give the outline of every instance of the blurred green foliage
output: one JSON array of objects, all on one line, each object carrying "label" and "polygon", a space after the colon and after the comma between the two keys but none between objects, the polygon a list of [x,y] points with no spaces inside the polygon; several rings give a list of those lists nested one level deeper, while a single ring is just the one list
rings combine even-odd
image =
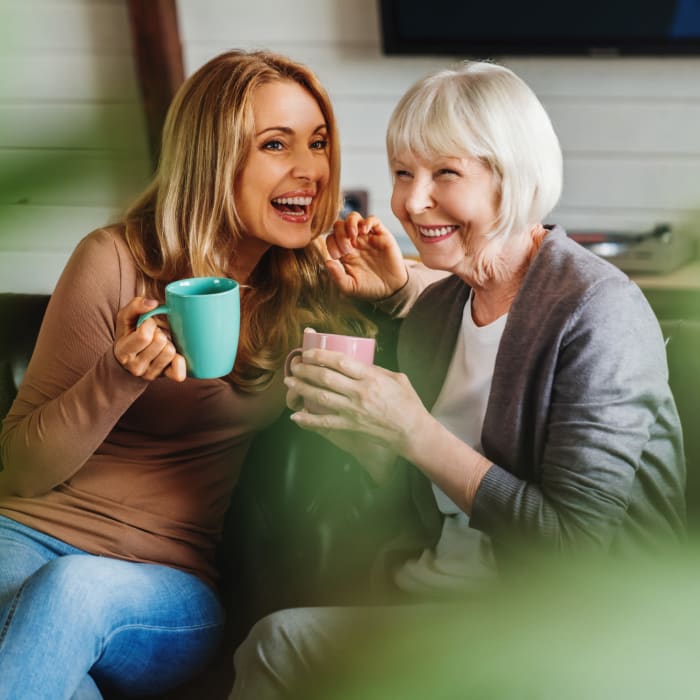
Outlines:
[{"label": "blurred green foliage", "polygon": [[348,642],[348,653],[341,668],[327,669],[327,674],[298,697],[310,700],[427,700],[468,699],[483,700],[651,700],[700,697],[700,682],[696,668],[700,639],[700,549],[697,542],[681,551],[624,565],[606,560],[587,560],[562,568],[553,562],[534,564],[530,574],[500,584],[459,604],[427,607],[417,606],[395,625],[374,629],[360,628]]}]

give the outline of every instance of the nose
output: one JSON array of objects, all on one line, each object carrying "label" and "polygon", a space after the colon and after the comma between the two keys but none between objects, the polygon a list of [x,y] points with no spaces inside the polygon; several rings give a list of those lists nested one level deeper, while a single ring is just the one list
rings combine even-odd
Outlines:
[{"label": "nose", "polygon": [[324,172],[329,169],[328,158],[323,154],[304,148],[299,150],[295,155],[291,173],[294,178],[310,181],[315,181],[321,178]]},{"label": "nose", "polygon": [[432,193],[432,183],[428,180],[416,177],[408,186],[405,198],[405,208],[408,213],[412,215],[418,214],[427,209],[431,208],[434,204]]}]

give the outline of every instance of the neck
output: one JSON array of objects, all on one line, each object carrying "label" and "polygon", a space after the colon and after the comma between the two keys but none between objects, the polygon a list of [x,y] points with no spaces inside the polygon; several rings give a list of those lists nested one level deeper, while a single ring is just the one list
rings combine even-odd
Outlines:
[{"label": "neck", "polygon": [[472,318],[477,326],[488,325],[508,312],[519,291],[531,262],[540,246],[547,230],[539,225],[534,227],[525,235],[508,239],[491,255],[484,255],[483,259],[487,262],[467,281],[473,287],[472,302]]},{"label": "neck", "polygon": [[241,284],[245,284],[262,257],[270,247],[270,245],[256,238],[251,238],[245,237],[241,239],[236,247],[233,258],[230,262],[228,272],[230,276]]}]

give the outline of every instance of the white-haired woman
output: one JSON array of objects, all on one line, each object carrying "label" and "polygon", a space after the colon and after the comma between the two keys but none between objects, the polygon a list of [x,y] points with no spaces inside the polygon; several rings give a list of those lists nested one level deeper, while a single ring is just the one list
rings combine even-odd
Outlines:
[{"label": "white-haired woman", "polygon": [[[537,552],[564,553],[587,551],[633,554],[682,539],[684,528],[684,462],[680,424],[668,383],[664,345],[657,321],[638,287],[618,270],[571,241],[560,227],[542,225],[561,194],[562,154],[550,119],[531,89],[509,69],[487,62],[470,62],[419,81],[399,102],[388,125],[387,146],[393,177],[392,209],[415,245],[425,266],[448,274],[426,287],[422,266],[407,266],[390,232],[376,219],[353,215],[337,225],[328,240],[329,272],[343,292],[374,301],[389,313],[404,317],[397,351],[401,373],[362,365],[334,352],[308,350],[287,381],[296,424],[317,431],[355,454],[384,489],[400,478],[413,479],[419,551],[388,572],[392,587],[414,600],[444,600],[484,585],[494,571],[516,566]],[[343,655],[343,631],[402,609],[308,609],[278,613],[261,621],[237,653],[237,683],[232,697],[270,698],[313,677],[314,670]],[[312,414],[299,410],[305,398],[325,407],[326,414]]]}]

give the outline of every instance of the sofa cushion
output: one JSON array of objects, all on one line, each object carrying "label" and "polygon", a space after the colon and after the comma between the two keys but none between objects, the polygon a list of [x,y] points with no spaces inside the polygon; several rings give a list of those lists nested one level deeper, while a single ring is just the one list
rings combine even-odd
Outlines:
[{"label": "sofa cushion", "polygon": [[667,341],[667,354],[669,370],[669,381],[681,420],[683,431],[687,473],[686,501],[688,510],[688,522],[691,530],[696,531],[700,528],[700,431],[697,418],[700,411],[700,321],[694,320],[661,320],[662,331]]}]

